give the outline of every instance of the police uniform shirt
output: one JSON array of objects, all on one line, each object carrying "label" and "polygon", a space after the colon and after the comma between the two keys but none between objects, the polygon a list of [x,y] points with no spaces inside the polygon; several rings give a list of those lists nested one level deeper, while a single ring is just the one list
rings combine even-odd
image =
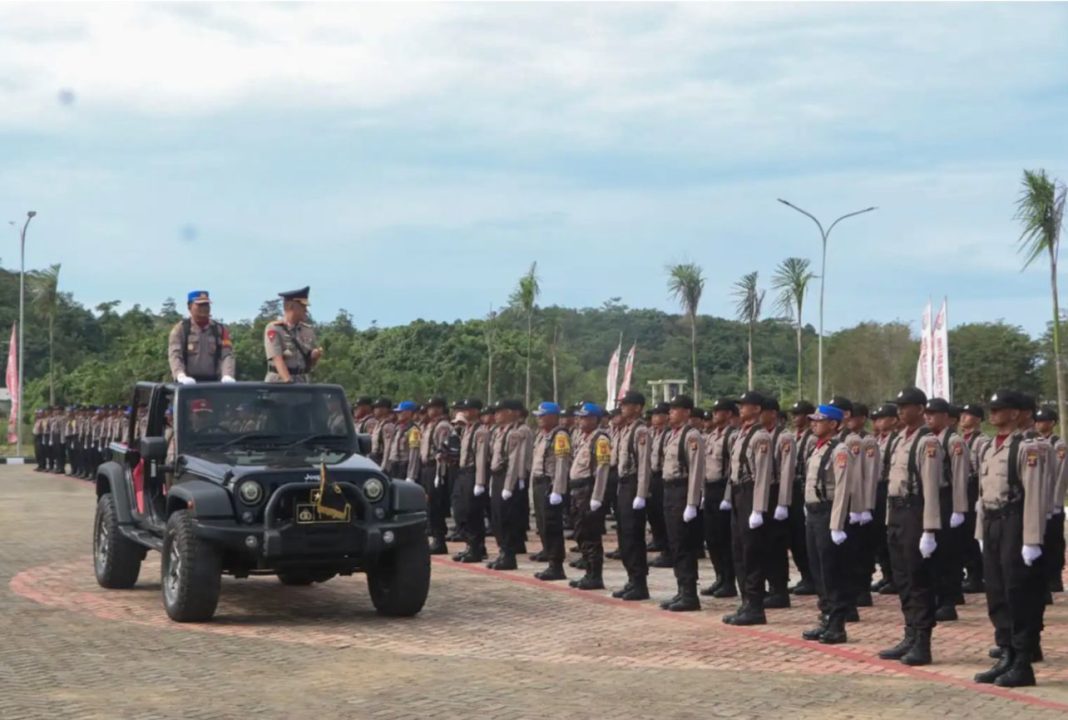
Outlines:
[{"label": "police uniform shirt", "polygon": [[974,473],[978,472],[981,457],[987,445],[991,442],[991,438],[979,431],[963,432],[962,436],[969,449],[969,458],[971,467]]},{"label": "police uniform shirt", "polygon": [[593,479],[591,499],[602,503],[607,483],[611,459],[611,439],[605,431],[599,428],[589,433],[580,430],[578,441],[572,445],[572,460],[569,476],[572,481]]},{"label": "police uniform shirt", "polygon": [[[941,445],[936,437],[930,433],[921,434],[921,428],[910,433],[906,431],[899,433],[890,447],[888,498],[914,498],[923,497],[923,526],[925,531],[941,530],[939,491],[943,470]],[[910,478],[909,469],[909,455],[915,447],[915,463],[918,477]]]},{"label": "police uniform shirt", "polygon": [[1068,463],[1065,458],[1068,454],[1068,447],[1062,437],[1053,444],[1055,467],[1052,497],[1049,498],[1049,512],[1059,514],[1064,512],[1064,499],[1068,489]]},{"label": "police uniform shirt", "polygon": [[[845,445],[854,461],[860,467],[856,482],[851,485],[852,493],[849,504],[850,512],[858,513],[868,508],[869,499],[867,490],[868,482],[866,475],[867,465],[862,462],[863,446],[863,439],[860,434],[844,428],[839,434],[837,438],[841,444]],[[874,505],[874,493],[870,504]]]},{"label": "police uniform shirt", "polygon": [[729,424],[721,428],[714,428],[705,435],[705,475],[704,479],[706,483],[726,481],[729,469],[728,465],[730,456],[729,449],[730,438],[733,430]]},{"label": "police uniform shirt", "polygon": [[637,476],[636,497],[648,498],[649,489],[649,479],[651,471],[649,458],[650,440],[649,428],[642,422],[636,420],[619,427],[616,459],[618,472],[620,477]]},{"label": "police uniform shirt", "polygon": [[[855,493],[854,486],[860,479],[860,460],[845,444],[836,440],[829,439],[823,442],[817,441],[805,464],[805,504],[826,502],[831,501],[830,530],[845,530],[851,499]],[[820,466],[824,466],[823,479],[820,479]]]},{"label": "police uniform shirt", "polygon": [[283,317],[268,324],[265,329],[264,338],[265,353],[270,372],[274,373],[273,358],[281,355],[290,374],[303,375],[308,373],[312,364],[310,356],[316,345],[315,329],[302,321],[291,327],[286,324]]},{"label": "police uniform shirt", "polygon": [[445,418],[440,418],[434,421],[425,422],[420,429],[420,438],[414,472],[410,464],[409,473],[410,478],[417,478],[421,468],[432,462],[438,462],[441,458],[439,457],[452,431],[451,423]]},{"label": "police uniform shirt", "polygon": [[[773,453],[771,447],[771,436],[762,426],[755,424],[741,427],[732,437],[731,444],[730,481],[732,485],[740,485],[750,482],[754,482],[753,503],[754,511],[767,512],[770,489],[773,482]],[[742,454],[743,446],[746,456],[743,460]]]},{"label": "police uniform shirt", "polygon": [[[200,377],[224,376],[235,377],[235,362],[232,343],[228,329],[213,319],[202,329],[195,321],[190,321],[188,338],[183,349],[183,321],[178,322],[172,329],[169,336],[168,353],[171,372],[175,379],[182,374],[195,378]],[[216,366],[216,353],[220,356]]]},{"label": "police uniform shirt", "polygon": [[503,489],[513,493],[519,483],[519,476],[525,468],[525,452],[527,445],[526,426],[515,422],[497,429],[493,437],[490,467],[491,472],[505,471],[504,485]]},{"label": "police uniform shirt", "polygon": [[968,447],[963,438],[957,433],[951,433],[951,429],[947,428],[937,435],[940,444],[945,449],[948,435],[949,479],[943,474],[943,479],[940,487],[951,486],[952,498],[952,512],[962,514],[968,512],[967,482],[971,469]]},{"label": "police uniform shirt", "polygon": [[1045,502],[1042,496],[1042,483],[1041,451],[1033,442],[1020,438],[1015,470],[1020,484],[1014,487],[1010,484],[1009,471],[1009,461],[1014,435],[1004,436],[1000,444],[996,438],[986,446],[980,460],[978,517],[976,527],[976,539],[983,540],[983,520],[985,511],[998,510],[1008,505],[1023,502],[1023,545],[1042,545],[1045,528]]},{"label": "police uniform shirt", "polygon": [[386,460],[389,462],[401,462],[410,458],[411,451],[410,438],[410,432],[415,428],[415,424],[410,421],[406,423],[396,423],[393,427],[386,448]]},{"label": "police uniform shirt", "polygon": [[650,459],[650,464],[651,472],[660,472],[662,468],[663,452],[663,443],[665,436],[665,426],[652,429],[650,437],[651,448]]},{"label": "police uniform shirt", "polygon": [[[701,503],[705,473],[705,453],[702,433],[688,424],[668,430],[663,441],[663,458],[662,467],[663,477],[666,482],[687,480],[687,505],[697,506]],[[685,453],[685,463],[680,457],[680,453]],[[688,475],[684,473],[684,465],[688,470]]]},{"label": "police uniform shirt", "polygon": [[373,434],[378,424],[378,419],[373,415],[367,415],[359,420],[356,425],[356,432],[363,434]]},{"label": "police uniform shirt", "polygon": [[387,419],[377,424],[372,434],[372,442],[371,453],[374,455],[381,455],[383,464],[389,460],[389,451],[396,424],[392,421]]},{"label": "police uniform shirt", "polygon": [[567,483],[570,470],[571,452],[570,434],[567,429],[558,426],[548,431],[539,430],[535,438],[533,447],[530,478],[532,483],[535,478],[542,477],[548,477],[551,481],[551,492],[561,495],[567,493]]},{"label": "police uniform shirt", "polygon": [[781,432],[775,442],[774,456],[773,460],[778,471],[779,483],[779,490],[777,500],[777,505],[789,508],[792,502],[794,479],[797,469],[797,449],[796,440],[790,432]]},{"label": "police uniform shirt", "polygon": [[1039,460],[1038,466],[1041,470],[1042,484],[1043,508],[1044,516],[1050,514],[1050,499],[1052,495],[1052,488],[1055,484],[1056,460],[1052,445],[1048,440],[1037,433],[1033,427],[1022,433],[1024,438],[1024,447],[1033,448],[1038,452]]},{"label": "police uniform shirt", "polygon": [[495,429],[479,423],[474,432],[472,439],[475,469],[476,473],[475,479],[476,485],[483,487],[488,485],[489,468],[491,457],[491,451],[495,436]]},{"label": "police uniform shirt", "polygon": [[864,486],[862,510],[872,511],[875,507],[876,501],[876,487],[882,476],[883,464],[883,452],[878,438],[872,434],[868,434],[861,438],[861,457],[862,471],[860,475]]}]

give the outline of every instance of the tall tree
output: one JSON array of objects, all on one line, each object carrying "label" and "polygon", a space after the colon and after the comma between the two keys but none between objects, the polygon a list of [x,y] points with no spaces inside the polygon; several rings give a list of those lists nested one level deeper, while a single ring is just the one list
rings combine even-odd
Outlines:
[{"label": "tall tree", "polygon": [[772,280],[773,288],[778,291],[776,310],[794,321],[796,333],[797,369],[797,399],[802,399],[803,392],[802,379],[802,340],[803,326],[802,313],[809,282],[817,276],[809,270],[810,261],[802,258],[790,257],[782,261],[776,270]]},{"label": "tall tree", "polygon": [[1054,367],[1058,399],[1058,414],[1065,419],[1066,403],[1059,333],[1060,319],[1057,274],[1057,260],[1061,227],[1065,204],[1066,190],[1064,183],[1049,177],[1045,170],[1024,170],[1020,195],[1017,201],[1016,219],[1022,222],[1023,228],[1018,244],[1018,250],[1024,257],[1024,270],[1044,255],[1049,259],[1053,320],[1052,330]]},{"label": "tall tree", "polygon": [[748,332],[747,349],[748,389],[752,390],[754,386],[753,341],[756,326],[759,321],[764,298],[766,292],[758,289],[758,272],[753,272],[745,275],[734,284],[733,296],[737,299],[736,308],[737,318],[746,324]]},{"label": "tall tree", "polygon": [[34,272],[31,276],[31,295],[39,312],[47,318],[48,328],[49,368],[49,405],[55,405],[54,347],[54,329],[59,297],[58,288],[59,273],[61,268],[61,264],[53,264],[47,269]]},{"label": "tall tree", "polygon": [[521,277],[516,288],[510,296],[510,303],[519,309],[525,314],[527,322],[527,336],[525,390],[525,406],[529,408],[531,400],[531,356],[533,333],[533,320],[537,299],[540,293],[540,286],[536,271],[536,262],[532,262],[528,272]]},{"label": "tall tree", "polygon": [[697,360],[697,313],[705,282],[701,268],[693,263],[682,263],[668,266],[668,289],[670,294],[680,305],[690,324],[691,334],[691,358],[693,378],[693,394],[695,401],[700,401],[699,371]]}]

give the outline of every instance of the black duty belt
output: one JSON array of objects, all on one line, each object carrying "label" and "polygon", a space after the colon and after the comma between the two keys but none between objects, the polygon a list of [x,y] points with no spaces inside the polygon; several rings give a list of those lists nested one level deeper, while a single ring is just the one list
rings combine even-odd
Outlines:
[{"label": "black duty belt", "polygon": [[580,489],[592,486],[593,482],[592,478],[581,478],[583,479],[570,480],[569,485],[570,489]]},{"label": "black duty belt", "polygon": [[1012,502],[996,508],[983,508],[983,512],[984,520],[989,520],[1002,519],[1014,515],[1023,514],[1023,502]]},{"label": "black duty belt", "polygon": [[818,501],[818,502],[805,503],[805,510],[810,513],[826,513],[831,511],[833,506],[833,501]]},{"label": "black duty belt", "polygon": [[[287,365],[286,367],[290,374],[297,374],[302,375],[307,373],[307,369],[300,369],[291,367]],[[276,368],[272,362],[267,362],[267,368],[269,372],[277,372]],[[219,378],[214,378],[217,380]]]},{"label": "black duty belt", "polygon": [[622,484],[634,482],[636,483],[637,479],[637,472],[633,473],[629,473],[625,475],[621,475],[618,479],[618,483]]},{"label": "black duty belt", "polygon": [[533,479],[533,483],[550,483],[554,480],[550,475],[536,475]]},{"label": "black duty belt", "polygon": [[706,480],[704,485],[713,485],[711,486],[726,484],[726,478],[722,478],[715,480]]},{"label": "black duty belt", "polygon": [[665,486],[669,486],[688,485],[688,477],[678,478],[670,478],[664,477],[663,482]]},{"label": "black duty belt", "polygon": [[919,496],[909,496],[907,497],[892,497],[888,498],[888,506],[892,509],[901,510],[899,509],[919,508],[923,507],[923,499]]}]

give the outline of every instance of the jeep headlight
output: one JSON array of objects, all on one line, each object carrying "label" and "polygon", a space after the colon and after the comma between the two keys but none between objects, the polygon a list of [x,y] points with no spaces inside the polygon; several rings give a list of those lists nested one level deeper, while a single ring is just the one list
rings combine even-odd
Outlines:
[{"label": "jeep headlight", "polygon": [[264,492],[262,486],[256,480],[249,480],[241,484],[238,489],[238,494],[243,503],[250,505],[256,505],[262,500]]},{"label": "jeep headlight", "polygon": [[366,498],[371,502],[376,502],[383,496],[384,488],[382,481],[377,478],[369,478],[363,485],[363,492]]}]

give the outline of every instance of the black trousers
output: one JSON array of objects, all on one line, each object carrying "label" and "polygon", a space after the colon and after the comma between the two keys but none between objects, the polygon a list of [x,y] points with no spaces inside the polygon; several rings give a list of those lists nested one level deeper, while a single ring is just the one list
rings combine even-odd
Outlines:
[{"label": "black trousers", "polygon": [[525,547],[526,533],[530,528],[531,502],[531,489],[528,485],[527,481],[521,476],[518,481],[517,486],[514,492],[519,504],[518,510],[523,534],[522,541]]},{"label": "black trousers", "polygon": [[583,558],[587,564],[587,575],[591,577],[600,577],[603,570],[604,553],[602,537],[605,531],[605,506],[595,511],[590,509],[593,482],[592,477],[577,488],[572,483],[571,496],[571,512],[576,540]]},{"label": "black trousers", "polygon": [[617,500],[619,477],[618,472],[616,467],[611,467],[609,472],[604,497],[603,508],[607,514],[617,515]]},{"label": "black trousers", "polygon": [[876,497],[872,527],[874,563],[878,565],[884,578],[891,580],[893,576],[891,563],[887,541],[887,527],[886,523],[887,511],[888,482],[879,481],[876,485]]},{"label": "black trousers", "polygon": [[703,511],[703,532],[705,545],[717,578],[726,586],[733,587],[736,581],[732,548],[731,525],[731,512],[719,509],[724,498],[727,487],[727,480],[717,482],[705,483]]},{"label": "black trousers", "polygon": [[533,499],[533,508],[537,533],[541,541],[543,548],[546,546],[545,525],[546,508],[549,506],[548,497],[551,491],[552,478],[545,476],[538,476],[533,479],[532,487]]},{"label": "black trousers", "polygon": [[514,494],[510,499],[506,500],[502,497],[507,469],[491,472],[490,489],[490,500],[491,522],[495,538],[501,551],[511,554],[517,554],[522,552],[525,539],[525,528],[523,524],[525,520],[522,514],[522,501],[519,494]]},{"label": "black trousers", "polygon": [[977,514],[975,510],[975,506],[979,496],[978,479],[974,478],[968,481],[968,510],[965,514],[965,521],[962,527],[962,537],[961,558],[964,569],[968,578],[982,581],[984,575],[983,570],[983,557],[978,542],[975,538],[976,534]]},{"label": "black trousers", "polygon": [[562,566],[566,556],[564,536],[564,524],[565,506],[563,502],[558,505],[551,505],[549,493],[545,494],[542,512],[544,520],[544,526],[542,538],[543,546],[549,563]]},{"label": "black trousers", "polygon": [[428,499],[428,535],[443,543],[447,533],[447,520],[449,512],[449,492],[445,475],[445,467],[441,467],[440,478],[438,463],[432,460],[420,467],[419,479]]},{"label": "black trousers", "polygon": [[407,458],[403,461],[390,461],[388,470],[390,477],[402,479],[407,478],[408,464]]},{"label": "black trousers", "polygon": [[664,492],[662,473],[658,471],[650,473],[650,496],[647,502],[647,518],[653,542],[662,548],[667,548],[668,544],[663,502]]},{"label": "black trousers", "polygon": [[44,469],[46,464],[43,440],[40,435],[34,435],[34,456],[37,469]]},{"label": "black trousers", "polygon": [[1052,592],[1058,592],[1063,590],[1063,572],[1065,565],[1066,542],[1064,533],[1065,527],[1065,514],[1061,511],[1048,519],[1046,525],[1043,560],[1046,568],[1047,589]]},{"label": "black trousers", "polygon": [[772,510],[764,514],[764,521],[768,534],[767,566],[768,583],[772,595],[788,595],[789,567],[788,551],[790,536],[789,515],[786,521],[779,521],[774,519],[773,512],[779,493],[779,484],[773,484],[769,491],[769,496],[772,500]]},{"label": "black trousers", "polygon": [[740,583],[740,590],[743,601],[758,610],[762,610],[765,596],[765,584],[767,577],[767,560],[770,541],[769,534],[769,519],[766,513],[764,523],[761,527],[754,529],[749,528],[749,518],[753,510],[754,483],[750,481],[742,484],[731,484],[732,522],[735,567]]},{"label": "black trousers", "polygon": [[1022,505],[996,511],[985,511],[983,528],[984,546],[983,554],[985,587],[989,616],[995,628],[995,643],[1001,647],[1011,647],[1018,651],[1032,651],[1039,643],[1045,592],[1044,555],[1031,568],[1025,565],[1021,556],[1023,531]]},{"label": "black trousers", "polygon": [[[854,585],[849,573],[856,560],[850,551],[855,546],[847,541],[838,546],[831,540],[830,523],[832,502],[810,503],[806,520],[806,528],[810,566],[818,595],[820,612],[828,618],[832,626],[841,627],[845,621],[846,614],[853,605],[855,598]],[[852,526],[847,532],[852,531],[856,526]]]},{"label": "black trousers", "polygon": [[[468,500],[464,526],[466,534],[465,539],[470,548],[481,549],[485,547],[486,531],[486,516],[489,511],[489,501],[488,490],[480,496],[474,496],[473,489],[475,485],[474,478],[474,470],[473,467],[470,471],[470,482],[472,490]],[[461,482],[467,482],[465,477]]]},{"label": "black trousers", "polygon": [[648,565],[645,539],[646,509],[637,510],[633,509],[633,503],[637,493],[637,474],[620,477],[618,484],[616,517],[617,521],[617,536],[621,559],[630,579],[646,578],[648,574]]},{"label": "black trousers", "polygon": [[803,580],[811,578],[810,562],[808,552],[806,521],[804,511],[804,480],[794,481],[789,520],[789,548],[794,564]]},{"label": "black trousers", "polygon": [[899,507],[892,504],[887,525],[887,539],[893,573],[893,580],[899,594],[899,598],[906,625],[917,630],[929,630],[935,627],[936,596],[934,575],[936,567],[935,557],[925,561],[920,553],[919,544],[923,531],[923,507],[920,499],[913,499],[911,505]]},{"label": "black trousers", "polygon": [[936,535],[938,548],[933,558],[936,563],[936,606],[954,606],[957,600],[962,594],[963,569],[962,556],[964,526],[952,528],[950,524],[953,503],[952,490],[949,486],[940,489],[940,509],[942,528]]},{"label": "black trousers", "polygon": [[473,492],[475,481],[475,470],[474,466],[463,468],[456,467],[454,480],[452,484],[451,501],[451,507],[454,521],[460,535],[465,542],[470,542],[471,530],[470,524],[471,504],[474,499]]},{"label": "black trousers", "polygon": [[688,485],[686,480],[664,481],[664,519],[667,532],[668,546],[673,561],[675,577],[680,587],[695,588],[698,581],[698,561],[703,535],[699,512],[695,519],[687,523],[683,519],[688,497]]},{"label": "black trousers", "polygon": [[853,561],[851,567],[850,579],[853,590],[853,597],[870,591],[875,567],[876,536],[873,512],[873,521],[864,525],[858,524],[848,526],[847,531],[849,538],[847,542],[853,546]]}]

